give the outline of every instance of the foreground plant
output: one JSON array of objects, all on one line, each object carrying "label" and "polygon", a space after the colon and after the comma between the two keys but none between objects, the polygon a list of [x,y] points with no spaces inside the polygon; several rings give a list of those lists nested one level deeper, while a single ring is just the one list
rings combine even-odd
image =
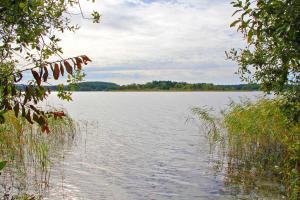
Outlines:
[{"label": "foreground plant", "polygon": [[227,53],[227,57],[235,61],[239,64],[239,73],[244,81],[257,82],[261,83],[263,90],[267,92],[274,92],[285,96],[299,102],[300,100],[295,98],[299,98],[299,83],[300,79],[299,75],[300,65],[299,60],[300,56],[299,39],[300,39],[299,32],[300,3],[299,0],[236,0],[231,3],[236,10],[232,15],[237,19],[231,23],[230,27],[236,27],[238,31],[242,33],[247,43],[246,47],[238,51],[234,49]]},{"label": "foreground plant", "polygon": [[0,125],[0,158],[8,161],[5,168],[2,170],[2,174],[0,177],[0,199],[23,199],[28,196],[28,199],[39,199],[39,196],[43,196],[49,184],[51,166],[55,163],[54,158],[60,158],[65,148],[72,144],[75,133],[75,123],[67,116],[55,119],[50,117],[48,120],[49,126],[53,127],[50,135],[42,134],[41,127],[29,123],[24,119],[15,117],[13,111],[9,111],[4,116],[6,120],[5,124]]},{"label": "foreground plant", "polygon": [[[4,123],[4,113],[10,110],[14,111],[16,117],[23,116],[31,125],[35,122],[41,126],[43,132],[50,132],[47,119],[60,114],[55,112],[46,112],[37,106],[38,103],[46,99],[51,90],[45,86],[50,85],[49,80],[55,81],[64,77],[72,86],[83,78],[82,66],[91,61],[86,55],[77,56],[69,58],[63,58],[63,53],[62,49],[59,45],[60,38],[57,36],[67,31],[75,31],[79,29],[78,25],[73,25],[69,17],[73,15],[71,10],[78,10],[84,18],[79,1],[75,0],[13,0],[1,0],[0,5],[0,109],[0,122]],[[71,100],[71,93],[64,90],[64,86],[60,85],[60,89],[58,93],[58,97],[65,100]],[[97,23],[99,22],[100,14],[94,11],[90,19]],[[30,79],[24,80],[24,74],[29,72],[32,75]],[[21,82],[28,81],[26,85],[22,87],[15,85]]]},{"label": "foreground plant", "polygon": [[260,175],[278,177],[280,181],[285,187],[284,191],[290,199],[298,199],[300,196],[300,123],[291,121],[280,109],[283,99],[276,99],[270,100],[264,99],[254,103],[235,104],[225,116],[225,124],[228,130],[228,150],[229,162],[233,168],[239,168],[246,171],[254,168],[259,176]]},{"label": "foreground plant", "polygon": [[[199,109],[203,112],[197,113],[199,117],[207,123],[212,137],[211,142],[225,148],[225,158],[220,159],[224,162],[226,176],[226,183],[231,187],[235,187],[239,185],[241,187],[240,192],[243,191],[248,194],[256,192],[268,197],[273,193],[285,197],[289,199],[296,200],[300,198],[300,123],[292,120],[282,111],[281,106],[285,104],[286,98],[278,98],[274,99],[261,99],[255,103],[247,100],[240,103],[231,103],[229,109],[223,113],[223,118],[210,117],[213,115],[207,110]],[[222,138],[222,143],[214,138]],[[300,103],[297,107],[300,108]]]}]

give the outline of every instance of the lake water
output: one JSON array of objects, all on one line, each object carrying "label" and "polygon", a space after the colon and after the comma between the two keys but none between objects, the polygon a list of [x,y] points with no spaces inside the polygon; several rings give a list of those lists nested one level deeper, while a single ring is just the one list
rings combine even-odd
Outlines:
[{"label": "lake water", "polygon": [[214,156],[210,153],[208,141],[199,122],[191,112],[192,107],[208,105],[218,110],[225,108],[231,99],[238,101],[240,97],[254,98],[262,93],[256,92],[80,92],[72,94],[74,101],[69,103],[63,103],[52,95],[47,104],[63,106],[68,112],[79,124],[80,128],[77,135],[75,144],[63,151],[63,161],[54,164],[51,171],[50,188],[48,194],[49,199],[100,199],[114,200],[175,199],[233,199],[224,185],[224,174],[214,171]]}]

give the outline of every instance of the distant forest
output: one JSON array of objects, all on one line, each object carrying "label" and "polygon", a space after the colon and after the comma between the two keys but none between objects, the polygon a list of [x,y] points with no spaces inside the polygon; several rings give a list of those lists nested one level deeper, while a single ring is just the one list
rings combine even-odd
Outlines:
[{"label": "distant forest", "polygon": [[[143,84],[139,84],[119,85],[114,83],[106,82],[83,82],[79,83],[75,90],[76,91],[256,91],[260,90],[260,86],[257,84],[249,84],[227,85],[216,85],[209,83],[193,83],[195,84],[183,82],[167,81],[153,81]],[[55,86],[51,89],[57,89]]]}]

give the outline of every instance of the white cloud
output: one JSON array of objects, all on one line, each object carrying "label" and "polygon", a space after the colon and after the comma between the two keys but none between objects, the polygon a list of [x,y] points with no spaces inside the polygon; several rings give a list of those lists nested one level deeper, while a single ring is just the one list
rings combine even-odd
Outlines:
[{"label": "white cloud", "polygon": [[[63,45],[66,56],[71,56],[83,54],[89,55],[93,61],[92,66],[103,67],[112,67],[111,74],[115,75],[112,80],[119,83],[140,82],[151,80],[166,79],[170,80],[198,82],[231,83],[235,83],[239,80],[231,74],[237,69],[235,64],[225,60],[224,51],[234,47],[242,46],[240,36],[233,30],[228,27],[232,20],[231,15],[233,11],[229,1],[215,0],[155,0],[96,0],[95,4],[81,2],[85,12],[88,13],[94,9],[99,10],[102,15],[102,20],[100,24],[92,24],[89,22],[78,18],[74,18],[75,22],[80,24],[82,28],[75,34],[68,33],[63,38]],[[120,72],[112,71],[115,66],[125,68]],[[134,67],[139,68],[138,72],[127,67]],[[105,81],[110,81],[108,77]],[[103,77],[99,76],[100,81]],[[106,74],[110,72],[107,69]],[[96,79],[95,75],[92,79]],[[131,77],[130,81],[127,77]]]}]

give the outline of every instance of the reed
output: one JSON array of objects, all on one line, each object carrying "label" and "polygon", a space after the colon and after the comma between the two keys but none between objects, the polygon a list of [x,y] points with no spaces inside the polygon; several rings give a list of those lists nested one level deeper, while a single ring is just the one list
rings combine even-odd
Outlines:
[{"label": "reed", "polygon": [[[295,200],[300,198],[300,123],[292,120],[282,111],[283,99],[279,98],[273,99],[261,99],[256,102],[246,100],[240,103],[231,103],[229,107],[223,114],[221,118],[214,118],[210,117],[210,119],[218,120],[218,128],[213,128],[215,133],[211,136],[217,135],[221,135],[217,138],[223,138],[225,145],[225,155],[226,159],[222,158],[225,162],[225,169],[226,177],[225,182],[229,187],[236,186],[237,193],[244,193],[248,194],[259,193],[263,196],[274,198],[286,198]],[[202,120],[204,115],[200,113],[199,116]],[[299,104],[294,107],[299,110]],[[276,196],[269,196],[272,194]]]},{"label": "reed", "polygon": [[49,118],[49,127],[51,127],[51,132],[48,134],[42,132],[39,126],[29,124],[24,118],[16,118],[13,112],[7,112],[5,115],[5,123],[0,125],[0,160],[8,161],[5,167],[1,172],[0,181],[0,191],[3,195],[3,199],[31,198],[33,197],[27,194],[33,193],[35,199],[42,195],[48,185],[50,176],[50,168],[53,163],[51,159],[54,156],[61,153],[65,146],[73,142],[73,139],[76,131],[74,122],[68,117],[53,119],[55,118]]}]

